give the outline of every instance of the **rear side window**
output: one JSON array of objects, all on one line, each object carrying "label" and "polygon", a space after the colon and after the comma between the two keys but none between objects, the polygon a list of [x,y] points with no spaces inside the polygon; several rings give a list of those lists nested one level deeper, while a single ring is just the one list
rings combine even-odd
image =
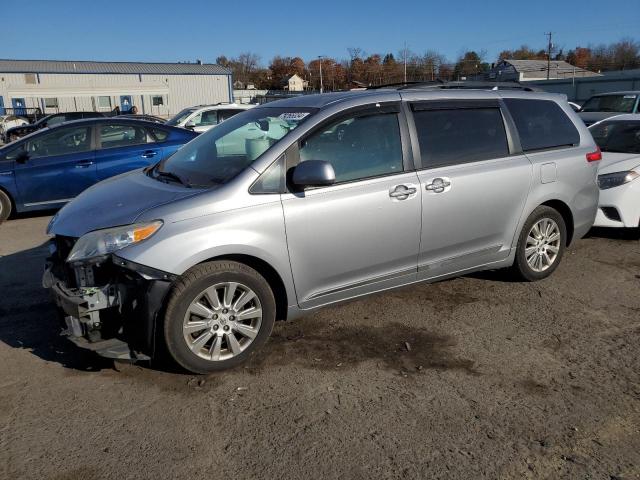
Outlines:
[{"label": "rear side window", "polygon": [[237,110],[220,110],[219,113],[219,121],[221,122],[239,113],[244,110],[235,109]]},{"label": "rear side window", "polygon": [[126,125],[117,125],[101,125],[99,129],[99,136],[102,150],[103,149],[118,147],[123,147],[147,143],[147,134],[144,128],[128,124]]},{"label": "rear side window", "polygon": [[552,101],[544,100],[516,99],[504,99],[516,125],[523,151],[530,151],[560,147],[578,145],[580,141],[579,133],[574,125],[559,105]]},{"label": "rear side window", "polygon": [[423,168],[431,168],[441,166],[452,165],[508,156],[509,152],[503,119],[499,108],[461,108],[459,109],[425,110],[414,112],[414,116],[420,147]]}]

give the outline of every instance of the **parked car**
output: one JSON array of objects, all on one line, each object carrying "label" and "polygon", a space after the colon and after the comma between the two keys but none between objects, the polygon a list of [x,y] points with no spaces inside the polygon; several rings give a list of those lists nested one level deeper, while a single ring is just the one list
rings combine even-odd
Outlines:
[{"label": "parked car", "polygon": [[2,115],[0,118],[0,139],[4,143],[8,142],[5,136],[6,131],[14,127],[17,127],[29,124],[28,120],[22,117],[14,115]]},{"label": "parked car", "polygon": [[596,142],[600,147],[603,153],[603,159],[599,168],[598,182],[600,190],[598,210],[594,226],[609,227],[640,228],[640,180],[636,180],[640,175],[640,116],[628,114],[613,117],[594,124],[589,128]]},{"label": "parked car", "polygon": [[152,164],[170,156],[181,146],[198,135],[193,132],[144,121],[117,118],[119,119],[97,119],[73,121],[40,130],[0,149],[0,224],[14,210],[20,212],[60,207],[87,188],[101,180]]},{"label": "parked car", "polygon": [[587,126],[609,117],[627,113],[640,113],[640,91],[622,91],[620,92],[613,92],[594,95],[585,102],[578,114]]},{"label": "parked car", "polygon": [[598,205],[597,164],[601,155],[589,132],[562,96],[521,91],[445,90],[447,84],[427,87],[411,86],[294,97],[246,110],[205,133],[157,165],[108,180],[88,189],[57,213],[47,229],[53,243],[42,283],[53,291],[71,341],[112,358],[150,358],[162,344],[177,363],[191,372],[205,373],[238,365],[267,340],[276,319],[292,319],[326,305],[421,281],[434,281],[478,270],[509,268],[527,282],[547,278],[558,266],[567,245],[584,235],[593,224]]},{"label": "parked car", "polygon": [[31,133],[47,127],[52,127],[61,123],[74,120],[92,118],[104,117],[104,114],[100,112],[66,112],[46,116],[34,123],[20,126],[9,129],[5,132],[6,142],[12,142]]},{"label": "parked car", "polygon": [[153,115],[145,114],[126,114],[122,115],[119,115],[118,118],[128,118],[136,120],[143,120],[152,122],[157,123],[161,123],[163,124],[167,122],[167,120]]},{"label": "parked car", "polygon": [[219,124],[237,114],[253,107],[255,105],[233,104],[217,104],[215,105],[207,105],[192,107],[184,109],[166,122],[167,125],[175,126],[184,128],[199,132],[204,132]]}]

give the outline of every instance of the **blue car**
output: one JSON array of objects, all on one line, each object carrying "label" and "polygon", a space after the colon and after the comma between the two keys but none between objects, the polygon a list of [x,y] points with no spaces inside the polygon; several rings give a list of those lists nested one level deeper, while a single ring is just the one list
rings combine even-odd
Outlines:
[{"label": "blue car", "polygon": [[132,170],[154,164],[172,154],[183,145],[199,134],[191,131],[147,121],[113,118],[95,119],[68,122],[38,131],[0,149],[0,223],[6,219],[12,211],[22,212],[60,207],[90,186],[104,179]]}]

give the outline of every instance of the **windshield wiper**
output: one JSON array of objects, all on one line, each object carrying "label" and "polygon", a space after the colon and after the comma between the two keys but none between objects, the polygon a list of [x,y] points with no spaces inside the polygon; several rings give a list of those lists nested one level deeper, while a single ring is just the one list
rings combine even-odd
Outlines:
[{"label": "windshield wiper", "polygon": [[159,170],[159,163],[149,172],[153,175],[154,170],[155,172],[155,178],[158,179],[163,178],[168,180],[172,180],[185,186],[188,188],[191,188],[191,185],[178,175],[172,172],[165,171]]}]

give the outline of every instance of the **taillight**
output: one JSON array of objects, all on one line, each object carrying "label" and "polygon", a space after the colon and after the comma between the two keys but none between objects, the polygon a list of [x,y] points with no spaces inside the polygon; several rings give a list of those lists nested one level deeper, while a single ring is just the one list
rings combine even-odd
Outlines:
[{"label": "taillight", "polygon": [[594,152],[588,153],[586,154],[586,158],[587,162],[591,162],[598,161],[602,160],[602,155],[599,145],[596,150]]}]

